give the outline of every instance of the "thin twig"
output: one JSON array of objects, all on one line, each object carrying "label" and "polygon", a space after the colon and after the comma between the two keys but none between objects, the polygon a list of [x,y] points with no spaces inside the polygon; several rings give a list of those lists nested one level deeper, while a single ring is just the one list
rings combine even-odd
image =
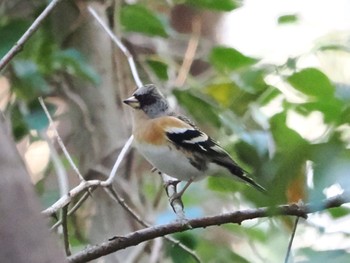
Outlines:
[{"label": "thin twig", "polygon": [[54,214],[60,209],[61,209],[66,205],[70,203],[73,199],[74,198],[83,192],[88,190],[88,189],[92,187],[101,186],[102,181],[98,180],[90,180],[86,181],[81,181],[79,185],[78,185],[72,189],[67,194],[63,196],[52,205],[41,212],[42,214],[46,216],[50,216]]},{"label": "thin twig", "polygon": [[[80,194],[82,192],[87,190],[91,187],[101,186],[104,187],[109,187],[112,183],[118,169],[122,161],[131,145],[133,139],[132,135],[125,144],[120,153],[107,180],[106,181],[94,180],[85,181],[81,181],[79,185],[70,190],[67,194],[61,197],[61,198],[48,208],[43,211],[42,210],[42,214],[49,216],[53,215],[54,214],[60,209],[71,202],[73,198]],[[67,152],[68,156],[70,155]]]},{"label": "thin twig", "polygon": [[[70,209],[67,214],[69,216],[73,214],[83,203],[90,195],[90,194],[95,188],[96,187],[92,187],[90,190],[90,192],[88,191],[86,191],[83,195],[73,207],[73,208]],[[62,220],[61,219],[55,223],[50,229],[52,231],[56,229],[56,228],[62,224]]]},{"label": "thin twig", "polygon": [[50,125],[53,130],[56,137],[57,141],[63,152],[65,156],[69,162],[71,166],[75,172],[78,176],[81,181],[83,181],[85,180],[81,174],[79,170],[72,159],[63,142],[57,130],[54,125],[54,123],[48,110],[44,102],[42,97],[39,97],[38,99],[49,121]]},{"label": "thin twig", "polygon": [[25,44],[32,35],[36,32],[43,21],[50,13],[61,0],[52,0],[42,12],[35,20],[27,30],[15,44],[5,55],[0,61],[0,71],[11,61],[14,56],[22,50]]},{"label": "thin twig", "polygon": [[[211,226],[215,226],[228,223],[235,223],[240,224],[244,221],[259,218],[286,215],[306,218],[308,213],[311,213],[324,210],[333,207],[338,207],[343,204],[350,202],[350,196],[342,194],[342,195],[327,199],[322,202],[312,203],[304,205],[300,205],[294,204],[290,205],[286,205],[270,208],[269,207],[245,210],[213,216],[194,219],[190,219],[189,222],[193,229],[198,228],[205,228]],[[103,243],[87,248],[68,258],[69,262],[84,262],[98,258],[125,248],[137,245],[143,242],[151,240],[155,238],[179,232],[187,231],[188,227],[179,222],[175,222],[170,224],[155,226],[136,231],[123,236],[115,237]]]},{"label": "thin twig", "polygon": [[110,195],[110,197],[116,201],[128,212],[130,216],[136,220],[139,224],[145,227],[149,227],[151,225],[145,221],[134,211],[128,206],[124,200],[114,189],[111,185],[103,189]]},{"label": "thin twig", "polygon": [[195,16],[192,22],[192,34],[187,47],[182,64],[180,68],[179,72],[174,84],[177,87],[182,87],[184,84],[189,72],[195,56],[197,49],[201,32],[201,21],[200,16]]},{"label": "thin twig", "polygon": [[287,263],[289,262],[289,258],[291,253],[292,246],[296,232],[297,226],[299,221],[299,217],[297,216],[295,220],[294,226],[292,232],[292,233],[288,246],[286,255],[285,260],[284,262]]},{"label": "thin twig", "polygon": [[107,186],[111,185],[116,175],[116,173],[119,167],[130,147],[133,141],[133,135],[131,135],[124,145],[121,151],[118,156],[116,161],[109,175],[108,179],[104,182],[103,181],[102,186]]},{"label": "thin twig", "polygon": [[60,197],[66,195],[69,191],[69,187],[68,176],[63,164],[62,163],[57,152],[50,139],[45,132],[40,132],[40,136],[46,141],[48,145],[50,150],[50,154],[55,171],[57,175],[59,188],[60,193]]},{"label": "thin twig", "polygon": [[67,256],[70,256],[71,254],[69,241],[68,228],[67,221],[67,217],[68,205],[67,205],[62,208],[62,210],[61,217],[63,233],[63,238],[65,251]]},{"label": "thin twig", "polygon": [[143,84],[139,76],[133,57],[129,51],[126,47],[115,35],[105,23],[91,6],[88,6],[88,10],[90,13],[102,27],[106,32],[115,44],[116,44],[126,57],[128,61],[132,75],[134,79],[136,84],[139,88],[143,86]]}]

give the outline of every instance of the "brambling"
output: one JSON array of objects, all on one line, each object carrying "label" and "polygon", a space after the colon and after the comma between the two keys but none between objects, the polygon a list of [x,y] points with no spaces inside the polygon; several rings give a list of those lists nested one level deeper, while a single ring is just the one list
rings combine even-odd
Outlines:
[{"label": "brambling", "polygon": [[148,84],[136,90],[131,97],[122,101],[133,108],[133,132],[135,145],[139,152],[158,170],[181,181],[188,181],[182,190],[170,199],[179,198],[193,181],[199,180],[210,174],[223,170],[229,171],[235,178],[247,183],[262,192],[267,191],[247,175],[245,171],[232,159],[228,153],[206,134],[200,130],[187,118],[183,116],[175,114],[170,108],[167,100],[153,84]]}]

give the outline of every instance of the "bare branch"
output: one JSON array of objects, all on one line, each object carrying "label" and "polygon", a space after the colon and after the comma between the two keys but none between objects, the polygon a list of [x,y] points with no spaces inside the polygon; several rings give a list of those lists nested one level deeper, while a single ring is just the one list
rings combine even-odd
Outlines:
[{"label": "bare branch", "polygon": [[129,51],[121,41],[115,35],[104,22],[99,16],[94,9],[90,6],[88,6],[88,10],[106,32],[115,44],[116,44],[126,57],[128,61],[130,68],[132,74],[136,84],[139,88],[143,86],[143,84],[139,76],[133,57]]},{"label": "bare branch", "polygon": [[57,152],[50,139],[45,132],[41,131],[40,136],[46,141],[48,145],[50,150],[50,154],[55,171],[57,175],[59,188],[60,194],[61,197],[69,192],[69,187],[68,176],[63,164],[62,163]]},{"label": "bare branch", "polygon": [[67,256],[70,256],[71,254],[69,240],[68,233],[67,216],[68,209],[68,205],[67,205],[62,208],[61,221],[62,221],[63,235],[64,245],[65,251]]},{"label": "bare branch", "polygon": [[291,250],[295,235],[297,227],[299,221],[299,217],[296,217],[294,224],[293,231],[292,229],[292,234],[289,242],[286,255],[285,259],[285,263],[288,263],[289,262],[289,258],[290,256]]},{"label": "bare branch", "polygon": [[[285,215],[296,216],[306,218],[307,214],[325,210],[332,207],[338,207],[345,203],[350,202],[350,196],[342,194],[342,195],[327,199],[319,203],[312,203],[304,205],[290,204],[292,205],[282,205],[277,207],[267,208],[261,208],[238,211],[219,215],[188,220],[188,223],[191,225],[192,229],[224,224],[231,223],[241,224],[243,221],[252,219],[275,216],[287,216]],[[125,236],[120,236],[114,237],[109,240],[98,245],[92,246],[68,258],[69,262],[77,263],[92,260],[128,247],[134,246],[146,241],[170,234],[181,232],[188,230],[187,226],[179,222],[164,225],[151,227],[136,231]]]},{"label": "bare branch", "polygon": [[98,180],[90,180],[88,181],[81,181],[79,185],[70,190],[67,194],[61,197],[61,198],[48,208],[43,211],[42,210],[42,214],[46,216],[50,216],[54,214],[60,209],[71,202],[73,198],[77,196],[83,192],[88,190],[91,187],[101,186],[102,181]]},{"label": "bare branch", "polygon": [[201,20],[199,16],[195,16],[192,22],[192,34],[185,53],[184,58],[177,77],[175,81],[174,85],[178,87],[182,87],[184,85],[194,59],[197,49],[201,32]]},{"label": "bare branch", "polygon": [[23,49],[24,45],[32,35],[36,32],[43,21],[50,13],[61,0],[52,0],[43,11],[35,20],[27,30],[15,44],[5,55],[0,61],[0,72],[13,58],[13,57]]},{"label": "bare branch", "polygon": [[[83,203],[89,196],[91,192],[95,189],[95,187],[91,187],[90,189],[90,193],[89,191],[86,191],[76,204],[68,211],[67,215],[69,216],[73,214]],[[62,220],[61,219],[55,223],[50,229],[51,231],[56,229],[56,228],[62,224]]]},{"label": "bare branch", "polygon": [[116,173],[120,165],[129,149],[133,141],[133,136],[132,134],[124,145],[120,153],[119,154],[117,159],[112,169],[108,178],[105,182],[102,183],[102,186],[107,186],[111,185],[116,175]]},{"label": "bare branch", "polygon": [[[133,210],[125,202],[114,189],[110,186],[111,187],[105,188],[106,191],[111,197],[113,199],[121,205],[131,216],[133,218],[141,225],[145,227],[151,227],[151,225],[142,219],[140,215],[139,215]],[[164,236],[164,239],[178,246],[193,257],[195,261],[200,263],[201,261],[195,252],[184,245],[179,241],[169,236]]]},{"label": "bare branch", "polygon": [[84,181],[84,179],[79,170],[72,159],[63,142],[57,130],[54,126],[54,124],[51,116],[44,102],[42,97],[39,97],[38,99],[47,117],[57,139],[57,141],[61,148],[65,156],[69,162],[71,166],[78,176],[81,181]]}]

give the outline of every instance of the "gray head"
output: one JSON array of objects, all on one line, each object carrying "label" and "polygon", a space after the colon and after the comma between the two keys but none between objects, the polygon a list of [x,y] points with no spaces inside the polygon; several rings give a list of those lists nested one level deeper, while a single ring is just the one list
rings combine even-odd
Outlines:
[{"label": "gray head", "polygon": [[125,103],[135,109],[144,111],[150,118],[155,118],[160,116],[167,115],[169,111],[169,105],[166,99],[160,92],[155,85],[151,84],[147,84],[142,87],[137,89],[130,98],[123,101]]}]

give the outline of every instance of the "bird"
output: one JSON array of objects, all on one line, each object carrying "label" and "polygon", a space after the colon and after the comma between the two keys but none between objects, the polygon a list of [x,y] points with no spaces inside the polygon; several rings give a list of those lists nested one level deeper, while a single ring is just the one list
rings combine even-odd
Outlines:
[{"label": "bird", "polygon": [[240,167],[222,147],[208,135],[202,131],[188,118],[172,111],[167,100],[164,96],[154,84],[147,84],[136,89],[132,96],[122,101],[132,108],[133,124],[132,132],[134,137],[134,144],[136,148],[150,164],[159,171],[177,179],[178,180],[187,182],[181,191],[170,197],[171,201],[181,197],[190,184],[216,172],[224,170],[228,171],[233,177],[250,185],[261,192],[266,193],[266,189],[252,179],[246,171]]}]

